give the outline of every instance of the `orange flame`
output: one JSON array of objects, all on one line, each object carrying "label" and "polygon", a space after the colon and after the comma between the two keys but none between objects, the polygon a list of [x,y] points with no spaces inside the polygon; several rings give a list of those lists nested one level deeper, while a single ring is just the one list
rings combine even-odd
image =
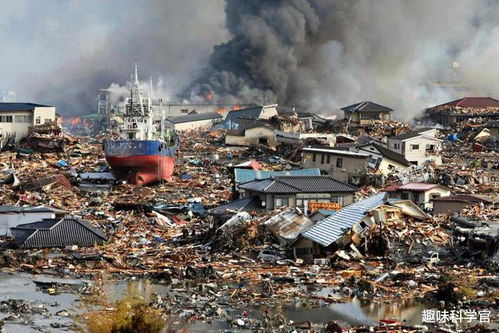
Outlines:
[{"label": "orange flame", "polygon": [[73,127],[74,126],[80,123],[81,122],[81,118],[80,117],[76,117],[72,119],[70,123]]},{"label": "orange flame", "polygon": [[241,108],[241,106],[239,105],[233,105],[231,109],[232,110],[240,110]]},{"label": "orange flame", "polygon": [[212,100],[213,99],[213,95],[211,92],[207,94],[205,98],[208,100]]},{"label": "orange flame", "polygon": [[218,108],[214,111],[217,113],[223,115],[228,111],[226,108]]}]

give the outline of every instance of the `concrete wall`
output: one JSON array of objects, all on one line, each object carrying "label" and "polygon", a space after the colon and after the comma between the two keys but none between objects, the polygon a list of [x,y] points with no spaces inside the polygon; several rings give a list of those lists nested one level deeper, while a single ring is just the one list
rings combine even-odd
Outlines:
[{"label": "concrete wall", "polygon": [[[303,153],[302,163],[304,168],[318,168],[323,172],[342,182],[348,182],[350,175],[360,174],[364,173],[367,161],[367,157],[363,157],[363,158],[344,155],[337,155],[329,153],[319,152],[309,152],[307,151]],[[342,167],[337,167],[338,159],[342,159]],[[313,157],[314,153],[316,155],[315,162]],[[327,156],[329,155],[329,161],[328,163]]]},{"label": "concrete wall", "polygon": [[227,134],[224,142],[228,145],[247,146],[259,144],[260,139],[266,140],[266,144],[270,147],[274,148],[277,144],[277,142],[274,135],[274,131],[268,128],[264,127],[257,127],[246,130],[244,136],[238,135],[233,135]]},{"label": "concrete wall", "polygon": [[198,130],[205,129],[207,130],[212,128],[214,124],[215,124],[221,119],[209,119],[205,120],[193,121],[189,122],[181,123],[174,124],[168,121],[165,122],[167,127],[174,130],[179,131],[183,131]]},{"label": "concrete wall", "polygon": [[277,104],[273,105],[264,106],[259,118],[264,119],[268,119],[274,116],[276,116],[278,115],[277,108]]},{"label": "concrete wall", "polygon": [[51,212],[35,212],[31,213],[18,213],[4,214],[0,214],[0,236],[10,236],[11,234],[9,228],[14,227],[20,224],[29,223],[40,221],[44,218],[55,218],[55,214]]}]

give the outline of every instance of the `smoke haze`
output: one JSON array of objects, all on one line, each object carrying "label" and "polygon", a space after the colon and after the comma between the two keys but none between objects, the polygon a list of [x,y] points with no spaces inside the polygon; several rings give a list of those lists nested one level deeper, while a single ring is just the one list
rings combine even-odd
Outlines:
[{"label": "smoke haze", "polygon": [[130,78],[134,62],[138,62],[140,78],[148,82],[150,74],[154,81],[161,81],[165,91],[177,91],[195,77],[206,62],[214,45],[227,39],[227,33],[224,24],[224,0],[156,0],[139,1],[133,0],[51,0],[47,1],[31,0],[2,1],[0,14],[0,39],[3,45],[0,57],[0,89],[16,90],[18,101],[38,102],[57,106],[57,111],[64,115],[86,114],[96,112],[96,90],[109,87],[113,83],[123,84]]},{"label": "smoke haze", "polygon": [[498,93],[497,75],[499,71],[499,45],[493,42],[499,37],[498,1],[465,1],[425,0],[415,1],[381,0],[338,1],[334,0],[258,0],[248,1],[226,0],[226,27],[232,37],[229,41],[216,46],[210,60],[202,75],[187,88],[186,93],[204,96],[210,93],[220,100],[232,102],[249,102],[257,100],[262,103],[277,102],[281,104],[296,105],[324,114],[337,111],[340,107],[364,100],[370,100],[393,107],[399,118],[409,119],[426,107],[468,94],[481,96]]},{"label": "smoke haze", "polygon": [[99,1],[95,0],[54,1],[18,0],[4,3],[0,15],[0,36],[2,43],[0,89],[15,89],[19,100],[53,104],[61,114],[78,114],[95,112],[95,90],[128,80],[133,62],[139,62],[141,78],[147,80],[151,74],[156,82],[161,81],[161,93],[201,102],[211,93],[215,101],[227,103],[276,103],[301,107],[323,114],[334,114],[340,107],[364,100],[371,100],[394,108],[399,118],[409,119],[428,106],[466,95],[485,96],[499,93],[497,78],[499,71],[499,3],[494,0],[360,0],[356,1],[338,0],[177,0],[148,1],[118,0]]}]

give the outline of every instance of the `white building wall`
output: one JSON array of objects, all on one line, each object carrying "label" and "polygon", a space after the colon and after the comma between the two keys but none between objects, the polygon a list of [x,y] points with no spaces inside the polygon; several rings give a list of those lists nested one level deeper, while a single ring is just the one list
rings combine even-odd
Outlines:
[{"label": "white building wall", "polygon": [[[403,155],[409,162],[417,162],[418,165],[422,165],[427,161],[434,161],[438,166],[442,163],[440,154],[439,153],[441,149],[441,140],[433,138],[425,135],[426,136],[418,136],[413,138],[407,139],[403,141],[390,139],[388,141],[388,148],[391,150]],[[435,147],[433,153],[427,152],[426,149],[427,145],[432,145]],[[420,145],[417,149],[413,145]]]},{"label": "white building wall", "polygon": [[268,105],[264,106],[261,113],[259,118],[264,119],[269,119],[273,117],[278,115],[277,108],[277,104],[273,104],[275,105]]},{"label": "white building wall", "polygon": [[34,212],[30,213],[20,213],[0,214],[0,236],[11,236],[10,229],[11,227],[15,227],[20,224],[36,222],[40,221],[45,218],[55,218],[55,214],[51,212]]},{"label": "white building wall", "polygon": [[[404,141],[404,157],[410,162],[417,162],[418,166],[424,164],[426,161],[431,160],[438,164],[441,164],[441,159],[438,153],[440,151],[441,143],[440,141],[429,137],[420,136],[418,137],[412,138]],[[427,145],[433,145],[435,148],[434,154],[428,154],[426,150]],[[418,145],[417,149],[413,146]]]},{"label": "white building wall", "polygon": [[177,131],[187,131],[192,130],[207,129],[211,129],[216,122],[217,121],[213,119],[209,119],[207,120],[203,120],[187,122],[183,123],[173,124],[169,122],[167,122],[167,127],[172,128]]},{"label": "white building wall", "polygon": [[47,122],[56,120],[56,112],[55,107],[35,107],[33,114],[34,122],[33,124],[36,125],[47,123]]}]

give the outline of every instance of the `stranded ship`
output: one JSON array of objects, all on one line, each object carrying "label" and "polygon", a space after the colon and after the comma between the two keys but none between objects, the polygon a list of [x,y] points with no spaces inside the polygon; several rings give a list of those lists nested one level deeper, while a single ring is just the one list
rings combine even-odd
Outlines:
[{"label": "stranded ship", "polygon": [[120,137],[116,140],[104,140],[104,147],[105,157],[113,172],[118,178],[127,180],[133,184],[144,185],[165,180],[170,181],[174,170],[176,152],[178,145],[178,138],[168,130],[164,131],[164,117],[161,118],[160,131],[153,125],[151,98],[143,98],[137,72],[137,66],[132,77],[132,86],[130,90],[130,96],[127,100],[122,124],[120,128]]}]

